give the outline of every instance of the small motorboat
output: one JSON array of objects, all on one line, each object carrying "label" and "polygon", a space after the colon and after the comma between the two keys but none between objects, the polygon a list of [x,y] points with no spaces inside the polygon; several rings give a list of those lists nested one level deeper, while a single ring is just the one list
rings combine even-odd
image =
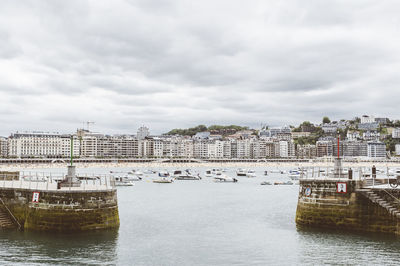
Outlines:
[{"label": "small motorboat", "polygon": [[265,182],[261,182],[260,185],[272,185],[272,183],[267,181],[263,181]]},{"label": "small motorboat", "polygon": [[156,171],[149,169],[146,170],[142,173],[147,174],[156,174]]},{"label": "small motorboat", "polygon": [[268,175],[268,171],[266,171],[268,170],[264,171],[264,175]]},{"label": "small motorboat", "polygon": [[114,178],[117,179],[131,181],[141,181],[142,179],[142,177],[129,173],[122,173],[114,175]]},{"label": "small motorboat", "polygon": [[154,179],[153,182],[154,183],[172,183],[173,181],[173,179],[172,178],[162,177],[158,179]]},{"label": "small motorboat", "polygon": [[285,181],[287,182],[274,182],[274,185],[293,185],[294,183],[290,181]]},{"label": "small motorboat", "polygon": [[220,176],[215,176],[214,178],[214,182],[231,182],[235,183],[239,181],[235,178],[230,177],[225,175],[218,175]]},{"label": "small motorboat", "polygon": [[246,175],[248,178],[252,178],[257,177],[257,176],[254,170],[248,170],[248,173],[247,171]]},{"label": "small motorboat", "polygon": [[213,177],[214,175],[212,172],[212,170],[206,170],[205,175],[205,177]]},{"label": "small motorboat", "polygon": [[288,176],[291,180],[299,180],[300,176],[301,176],[301,172],[297,170],[290,170]]},{"label": "small motorboat", "polygon": [[242,168],[238,168],[240,169],[237,169],[236,174],[238,176],[246,176],[247,172],[247,170]]},{"label": "small motorboat", "polygon": [[189,170],[181,171],[182,170],[177,170],[173,172],[172,178],[173,178],[177,180],[201,180],[201,178],[199,174],[197,175],[191,174]]},{"label": "small motorboat", "polygon": [[170,175],[170,173],[166,171],[160,171],[158,174],[159,177],[169,177]]},{"label": "small motorboat", "polygon": [[122,176],[116,176],[118,177],[114,177],[115,182],[115,186],[132,186],[134,185],[133,181],[129,180]]},{"label": "small motorboat", "polygon": [[133,170],[128,173],[139,176],[142,176],[143,174],[144,173],[138,170],[133,169]]}]

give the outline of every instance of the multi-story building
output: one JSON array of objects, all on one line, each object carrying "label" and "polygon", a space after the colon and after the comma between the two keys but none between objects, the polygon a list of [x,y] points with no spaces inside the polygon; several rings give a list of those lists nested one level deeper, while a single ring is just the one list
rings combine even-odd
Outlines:
[{"label": "multi-story building", "polygon": [[331,123],[327,124],[323,124],[321,127],[324,132],[324,133],[329,134],[336,134],[336,133],[338,129],[338,128],[337,124],[334,124]]},{"label": "multi-story building", "polygon": [[[342,150],[341,155],[345,157],[366,157],[367,155],[367,144],[366,142],[356,141],[343,141],[341,142],[342,144],[341,146]],[[333,145],[335,146],[334,150],[336,151],[336,149],[337,144]],[[335,151],[335,155],[337,155],[337,154]]]},{"label": "multi-story building", "polygon": [[400,144],[396,144],[395,147],[395,152],[396,156],[400,156]]},{"label": "multi-story building", "polygon": [[8,155],[8,142],[7,138],[1,137],[0,138],[0,157],[7,157]]},{"label": "multi-story building", "polygon": [[368,154],[367,152],[368,157],[373,158],[385,158],[386,156],[386,147],[385,143],[381,142],[374,142],[370,141],[372,142],[368,142]]},{"label": "multi-story building", "polygon": [[62,145],[61,134],[55,133],[31,132],[33,133],[15,133],[11,135],[8,139],[8,152],[9,156],[16,157],[26,158],[27,157],[46,157],[55,158],[62,157]]},{"label": "multi-story building", "polygon": [[373,123],[362,123],[358,124],[358,128],[362,130],[377,130],[379,126],[380,125],[376,122],[371,122]]},{"label": "multi-story building", "polygon": [[392,138],[400,138],[400,128],[394,128],[392,132]]},{"label": "multi-story building", "polygon": [[79,157],[80,155],[80,143],[79,139],[77,135],[61,135],[61,153],[62,157],[67,158],[69,158],[71,155],[71,136],[73,139],[73,156],[75,157]]},{"label": "multi-story building", "polygon": [[195,141],[193,147],[193,157],[196,158],[202,159],[204,158],[208,158],[209,154],[210,154],[208,149],[210,144],[209,141],[205,140],[200,140],[202,141]]},{"label": "multi-story building", "polygon": [[312,158],[316,157],[317,153],[317,150],[316,145],[308,144],[306,145],[298,145],[297,148],[297,154],[296,154],[298,158]]},{"label": "multi-story building", "polygon": [[144,126],[142,126],[138,129],[137,134],[137,139],[140,140],[144,139],[150,135],[149,128]]},{"label": "multi-story building", "polygon": [[374,116],[363,115],[362,117],[361,115],[360,123],[364,124],[369,123],[375,123],[375,119]]},{"label": "multi-story building", "polygon": [[369,131],[363,132],[363,140],[368,141],[375,141],[379,140],[380,136],[380,133],[376,131],[372,131],[368,130]]},{"label": "multi-story building", "polygon": [[316,142],[317,156],[318,157],[332,156],[333,154],[333,142],[329,140],[320,140]]},{"label": "multi-story building", "polygon": [[348,131],[346,137],[348,141],[356,141],[360,139],[361,139],[361,137],[358,131]]},{"label": "multi-story building", "polygon": [[251,158],[250,155],[250,139],[245,139],[243,140],[236,140],[236,148],[237,152],[236,156],[238,156],[235,158],[244,159]]}]

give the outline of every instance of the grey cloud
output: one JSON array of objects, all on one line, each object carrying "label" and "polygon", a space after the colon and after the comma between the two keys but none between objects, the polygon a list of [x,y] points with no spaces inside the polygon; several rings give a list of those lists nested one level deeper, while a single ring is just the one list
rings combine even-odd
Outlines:
[{"label": "grey cloud", "polygon": [[[329,2],[288,0],[284,1],[248,1],[245,6],[240,0],[191,2],[165,0],[161,1],[120,0],[111,2],[99,1],[5,1],[0,10],[0,94],[2,101],[0,135],[6,135],[15,130],[27,129],[47,129],[53,131],[70,131],[80,127],[83,121],[94,120],[98,130],[117,133],[134,133],[139,125],[146,124],[157,134],[175,127],[185,127],[200,124],[237,124],[257,126],[261,123],[280,124],[294,124],[307,120],[319,122],[324,114],[337,119],[368,113],[399,118],[396,99],[400,96],[398,85],[400,27],[397,11],[400,6],[396,1],[350,1],[338,0]],[[28,115],[23,111],[8,112],[12,110],[29,110]]]}]

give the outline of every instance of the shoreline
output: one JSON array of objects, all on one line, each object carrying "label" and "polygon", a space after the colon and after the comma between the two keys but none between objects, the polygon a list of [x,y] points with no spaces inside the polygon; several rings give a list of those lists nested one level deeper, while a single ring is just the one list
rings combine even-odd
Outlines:
[{"label": "shoreline", "polygon": [[[277,168],[282,167],[287,168],[294,167],[292,168],[303,167],[333,167],[333,162],[246,162],[204,163],[168,163],[150,162],[146,163],[140,162],[142,163],[75,163],[74,165],[78,168],[161,168],[159,169],[168,168],[247,168],[256,167]],[[48,163],[44,164],[8,164],[0,165],[0,170],[36,169],[66,168],[69,164],[65,163]],[[400,163],[388,162],[343,162],[343,167],[371,167],[374,165],[377,167],[387,167],[391,168],[400,167]]]}]

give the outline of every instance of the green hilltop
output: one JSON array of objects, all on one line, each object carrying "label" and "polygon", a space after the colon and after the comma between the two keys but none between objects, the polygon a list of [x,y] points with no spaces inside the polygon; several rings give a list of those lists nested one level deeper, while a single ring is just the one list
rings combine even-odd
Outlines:
[{"label": "green hilltop", "polygon": [[222,135],[224,136],[236,133],[238,131],[244,130],[248,130],[250,128],[234,125],[225,126],[219,125],[212,125],[208,127],[204,125],[199,125],[197,126],[192,128],[184,129],[173,129],[167,133],[164,134],[167,135],[177,135],[188,136],[192,136],[199,132],[210,132],[211,134]]}]

